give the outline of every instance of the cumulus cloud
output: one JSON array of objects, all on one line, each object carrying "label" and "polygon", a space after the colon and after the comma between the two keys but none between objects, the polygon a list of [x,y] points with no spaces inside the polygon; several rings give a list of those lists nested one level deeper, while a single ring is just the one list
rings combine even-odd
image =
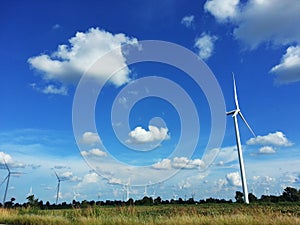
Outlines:
[{"label": "cumulus cloud", "polygon": [[288,83],[300,81],[300,45],[296,46],[291,46],[287,48],[286,52],[282,57],[280,64],[277,65],[273,67],[270,71],[270,73],[272,73],[276,75],[276,82],[280,84],[286,84]]},{"label": "cumulus cloud", "polygon": [[[30,164],[25,164],[18,162],[14,161],[10,154],[4,153],[6,152],[1,151],[0,154],[0,168],[2,168],[6,169],[6,165],[4,164],[6,164],[11,168],[25,168],[26,166],[30,167],[34,167],[36,165]],[[17,171],[16,174],[17,176]]]},{"label": "cumulus cloud", "polygon": [[201,59],[205,60],[209,58],[210,58],[213,53],[214,49],[214,43],[217,39],[217,37],[216,36],[212,36],[205,33],[201,33],[203,34],[198,38],[195,40],[195,44],[194,45],[198,50],[198,54]]},{"label": "cumulus cloud", "polygon": [[258,136],[254,138],[249,139],[246,143],[248,144],[246,145],[265,145],[282,146],[287,147],[292,145],[292,144],[286,137],[282,132],[278,131],[274,133],[270,133],[264,136]]},{"label": "cumulus cloud", "polygon": [[272,154],[276,152],[274,148],[270,146],[264,146],[260,148],[259,151],[260,154]]},{"label": "cumulus cloud", "polygon": [[156,163],[151,166],[155,169],[164,169],[168,170],[171,169],[172,165],[171,167],[171,163],[172,163],[170,159],[163,159],[163,160]]},{"label": "cumulus cloud", "polygon": [[234,35],[235,37],[253,48],[257,47],[260,43],[267,42],[271,42],[275,44],[287,44],[300,41],[300,30],[299,26],[295,26],[295,21],[300,21],[300,2],[297,0],[288,0],[284,1],[280,0],[250,0],[243,4],[238,1],[240,0],[210,0],[205,3],[204,8],[207,12],[211,13],[219,22],[230,21],[234,26]]},{"label": "cumulus cloud", "polygon": [[77,176],[73,175],[74,174],[70,171],[65,171],[67,172],[64,172],[58,175],[61,181],[62,180],[66,180],[76,182],[81,180],[82,179]]},{"label": "cumulus cloud", "polygon": [[129,138],[127,141],[128,143],[141,144],[156,142],[166,140],[170,138],[169,134],[168,133],[168,128],[164,128],[164,127],[159,128],[155,126],[149,125],[147,130],[139,126],[137,127],[132,131],[128,134]]},{"label": "cumulus cloud", "polygon": [[231,172],[233,173],[229,173],[226,175],[226,179],[231,186],[238,186],[236,187],[242,186],[242,184],[240,176],[238,172]]},{"label": "cumulus cloud", "polygon": [[[100,81],[105,81],[111,74],[118,73],[110,80],[114,85],[119,86],[129,81],[128,75],[130,71],[126,64],[126,60],[120,48],[113,56],[108,59],[104,66],[99,67],[99,66],[92,70],[88,70],[99,58],[114,49],[119,48],[124,44],[130,44],[134,45],[138,43],[137,39],[128,37],[124,34],[114,34],[98,28],[91,28],[85,32],[77,32],[74,37],[69,39],[69,44],[59,45],[56,51],[49,55],[43,54],[29,58],[28,61],[31,67],[40,73],[45,82],[58,82],[64,85],[67,85],[77,83],[84,73],[88,76],[95,78]],[[123,68],[121,71],[116,71],[116,68]]]},{"label": "cumulus cloud", "polygon": [[215,17],[218,22],[222,22],[226,21],[232,24],[233,30],[233,34],[236,39],[244,43],[245,47],[252,50],[264,43],[268,45],[283,46],[289,45],[279,64],[273,67],[269,72],[276,75],[275,81],[279,84],[288,84],[288,83],[300,81],[300,55],[299,51],[300,45],[300,26],[295,25],[295,21],[300,21],[300,1],[296,0],[249,0],[244,3],[239,2],[239,0],[228,0],[224,1],[220,0],[209,0],[204,4],[204,9]]},{"label": "cumulus cloud", "polygon": [[194,26],[195,16],[193,15],[188,15],[190,16],[186,16],[182,18],[181,23],[181,25],[182,23],[185,27],[190,28]]},{"label": "cumulus cloud", "polygon": [[97,173],[93,172],[91,173],[89,173],[85,175],[84,176],[80,183],[76,186],[79,187],[81,187],[86,185],[94,183],[98,183],[99,181],[99,177]]},{"label": "cumulus cloud", "polygon": [[172,163],[173,168],[178,169],[182,168],[183,169],[190,169],[203,168],[204,166],[204,164],[202,160],[200,159],[194,159],[194,160],[186,158],[187,157],[175,157],[173,160],[173,165]]},{"label": "cumulus cloud", "polygon": [[208,12],[209,12],[220,22],[224,22],[237,16],[239,0],[208,0],[204,5],[204,9]]},{"label": "cumulus cloud", "polygon": [[288,0],[284,1],[280,0],[250,0],[243,6],[241,11],[238,16],[239,17],[236,23],[237,27],[235,28],[234,33],[235,37],[253,48],[257,47],[260,43],[267,42],[271,42],[275,44],[287,44],[300,41],[300,30],[299,26],[295,26],[295,21],[300,21],[300,2],[297,0]]},{"label": "cumulus cloud", "polygon": [[164,159],[152,165],[152,166],[154,169],[158,169],[169,170],[173,168],[174,169],[198,169],[203,168],[205,167],[205,163],[200,159],[189,159],[186,157],[175,157],[171,160],[172,159]]},{"label": "cumulus cloud", "polygon": [[4,152],[1,151],[0,154],[0,163],[4,165],[5,163],[9,164],[13,162],[13,161],[12,157],[8,154]]},{"label": "cumulus cloud", "polygon": [[97,148],[93,148],[93,149],[86,151],[81,151],[82,156],[94,156],[103,157],[107,156],[107,153]]},{"label": "cumulus cloud", "polygon": [[81,140],[82,143],[90,145],[94,145],[100,143],[101,143],[101,141],[97,133],[90,132],[86,132],[84,133],[83,134]]}]

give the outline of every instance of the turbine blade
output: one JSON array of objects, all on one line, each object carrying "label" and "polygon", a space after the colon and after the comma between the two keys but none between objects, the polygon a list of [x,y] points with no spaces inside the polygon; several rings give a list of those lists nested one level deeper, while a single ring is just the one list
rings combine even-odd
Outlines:
[{"label": "turbine blade", "polygon": [[236,110],[233,110],[225,113],[227,114],[225,115],[229,115],[234,114]]},{"label": "turbine blade", "polygon": [[4,158],[3,160],[5,164],[5,166],[9,173],[10,173],[10,170]]},{"label": "turbine blade", "polygon": [[240,111],[238,112],[240,116],[244,122],[247,126],[249,130],[250,130],[254,137],[256,137],[255,133],[254,132],[250,126],[247,122],[242,113]]},{"label": "turbine blade", "polygon": [[234,90],[234,96],[236,107],[236,109],[239,109],[239,106],[237,94],[236,85],[234,73],[231,74],[233,74],[233,78]]},{"label": "turbine blade", "polygon": [[57,173],[56,172],[55,170],[54,172],[58,180],[59,182],[60,180],[60,179]]},{"label": "turbine blade", "polygon": [[8,179],[8,175],[7,175],[2,182],[0,186],[2,186],[3,183]]}]

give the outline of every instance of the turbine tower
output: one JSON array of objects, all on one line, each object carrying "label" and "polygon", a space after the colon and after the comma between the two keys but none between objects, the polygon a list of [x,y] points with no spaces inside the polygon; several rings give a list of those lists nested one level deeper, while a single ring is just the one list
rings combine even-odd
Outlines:
[{"label": "turbine tower", "polygon": [[238,100],[236,86],[234,74],[233,75],[234,94],[235,106],[236,104],[236,109],[226,113],[228,115],[232,115],[234,122],[236,138],[236,142],[237,146],[239,160],[242,185],[244,197],[244,202],[247,204],[249,204],[248,193],[248,191],[246,179],[243,156],[239,130],[237,117],[240,116],[241,118],[244,122],[253,135],[256,137],[255,133],[253,131],[245,119],[240,109]]}]

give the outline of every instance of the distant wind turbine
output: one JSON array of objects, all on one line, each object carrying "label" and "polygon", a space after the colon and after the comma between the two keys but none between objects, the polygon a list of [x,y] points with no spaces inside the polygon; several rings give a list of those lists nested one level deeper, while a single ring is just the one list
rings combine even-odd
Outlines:
[{"label": "distant wind turbine", "polygon": [[1,184],[2,185],[6,180],[6,186],[3,199],[3,206],[5,206],[6,199],[9,185],[10,180],[10,176],[15,174],[18,175],[22,173],[18,172],[12,172],[8,166],[5,160],[4,161],[3,159],[4,163],[6,170],[7,168],[8,174],[4,179]]},{"label": "distant wind turbine", "polygon": [[144,189],[145,187],[144,192],[144,196],[143,197],[149,196],[148,195],[147,188],[147,185],[145,185]]},{"label": "distant wind turbine", "polygon": [[74,190],[73,192],[74,196],[73,194],[73,200],[77,201],[77,197],[81,196],[80,195],[80,194],[75,192]]},{"label": "distant wind turbine", "polygon": [[236,109],[226,113],[228,115],[232,115],[234,122],[236,138],[236,141],[238,153],[240,168],[242,183],[243,192],[244,196],[244,202],[247,204],[249,204],[248,194],[248,190],[247,186],[245,170],[244,166],[244,162],[243,158],[242,149],[241,143],[239,130],[237,116],[239,115],[242,119],[253,135],[256,137],[255,133],[253,131],[245,119],[242,113],[241,112],[239,105],[237,93],[235,80],[234,73],[233,75],[234,95]]},{"label": "distant wind turbine", "polygon": [[56,201],[56,205],[57,205],[59,197],[60,191],[60,185],[61,181],[64,181],[66,179],[61,179],[55,171],[54,172],[56,176],[58,181],[57,188]]}]

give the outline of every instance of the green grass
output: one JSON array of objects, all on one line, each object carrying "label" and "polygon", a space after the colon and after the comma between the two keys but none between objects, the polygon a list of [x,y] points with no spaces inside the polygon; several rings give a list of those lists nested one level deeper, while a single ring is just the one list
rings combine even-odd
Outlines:
[{"label": "green grass", "polygon": [[300,205],[282,204],[261,205],[261,204],[246,205],[234,204],[203,204],[199,205],[174,205],[144,206],[100,207],[90,207],[83,209],[53,210],[41,210],[29,208],[13,209],[0,209],[0,224],[29,225],[69,225],[74,224],[83,225],[87,224],[92,225],[104,224],[111,225],[116,224],[129,225],[141,224],[158,225],[193,224],[207,225],[211,224],[216,225],[226,224],[231,225],[255,225],[259,224],[264,225],[300,225]]}]

